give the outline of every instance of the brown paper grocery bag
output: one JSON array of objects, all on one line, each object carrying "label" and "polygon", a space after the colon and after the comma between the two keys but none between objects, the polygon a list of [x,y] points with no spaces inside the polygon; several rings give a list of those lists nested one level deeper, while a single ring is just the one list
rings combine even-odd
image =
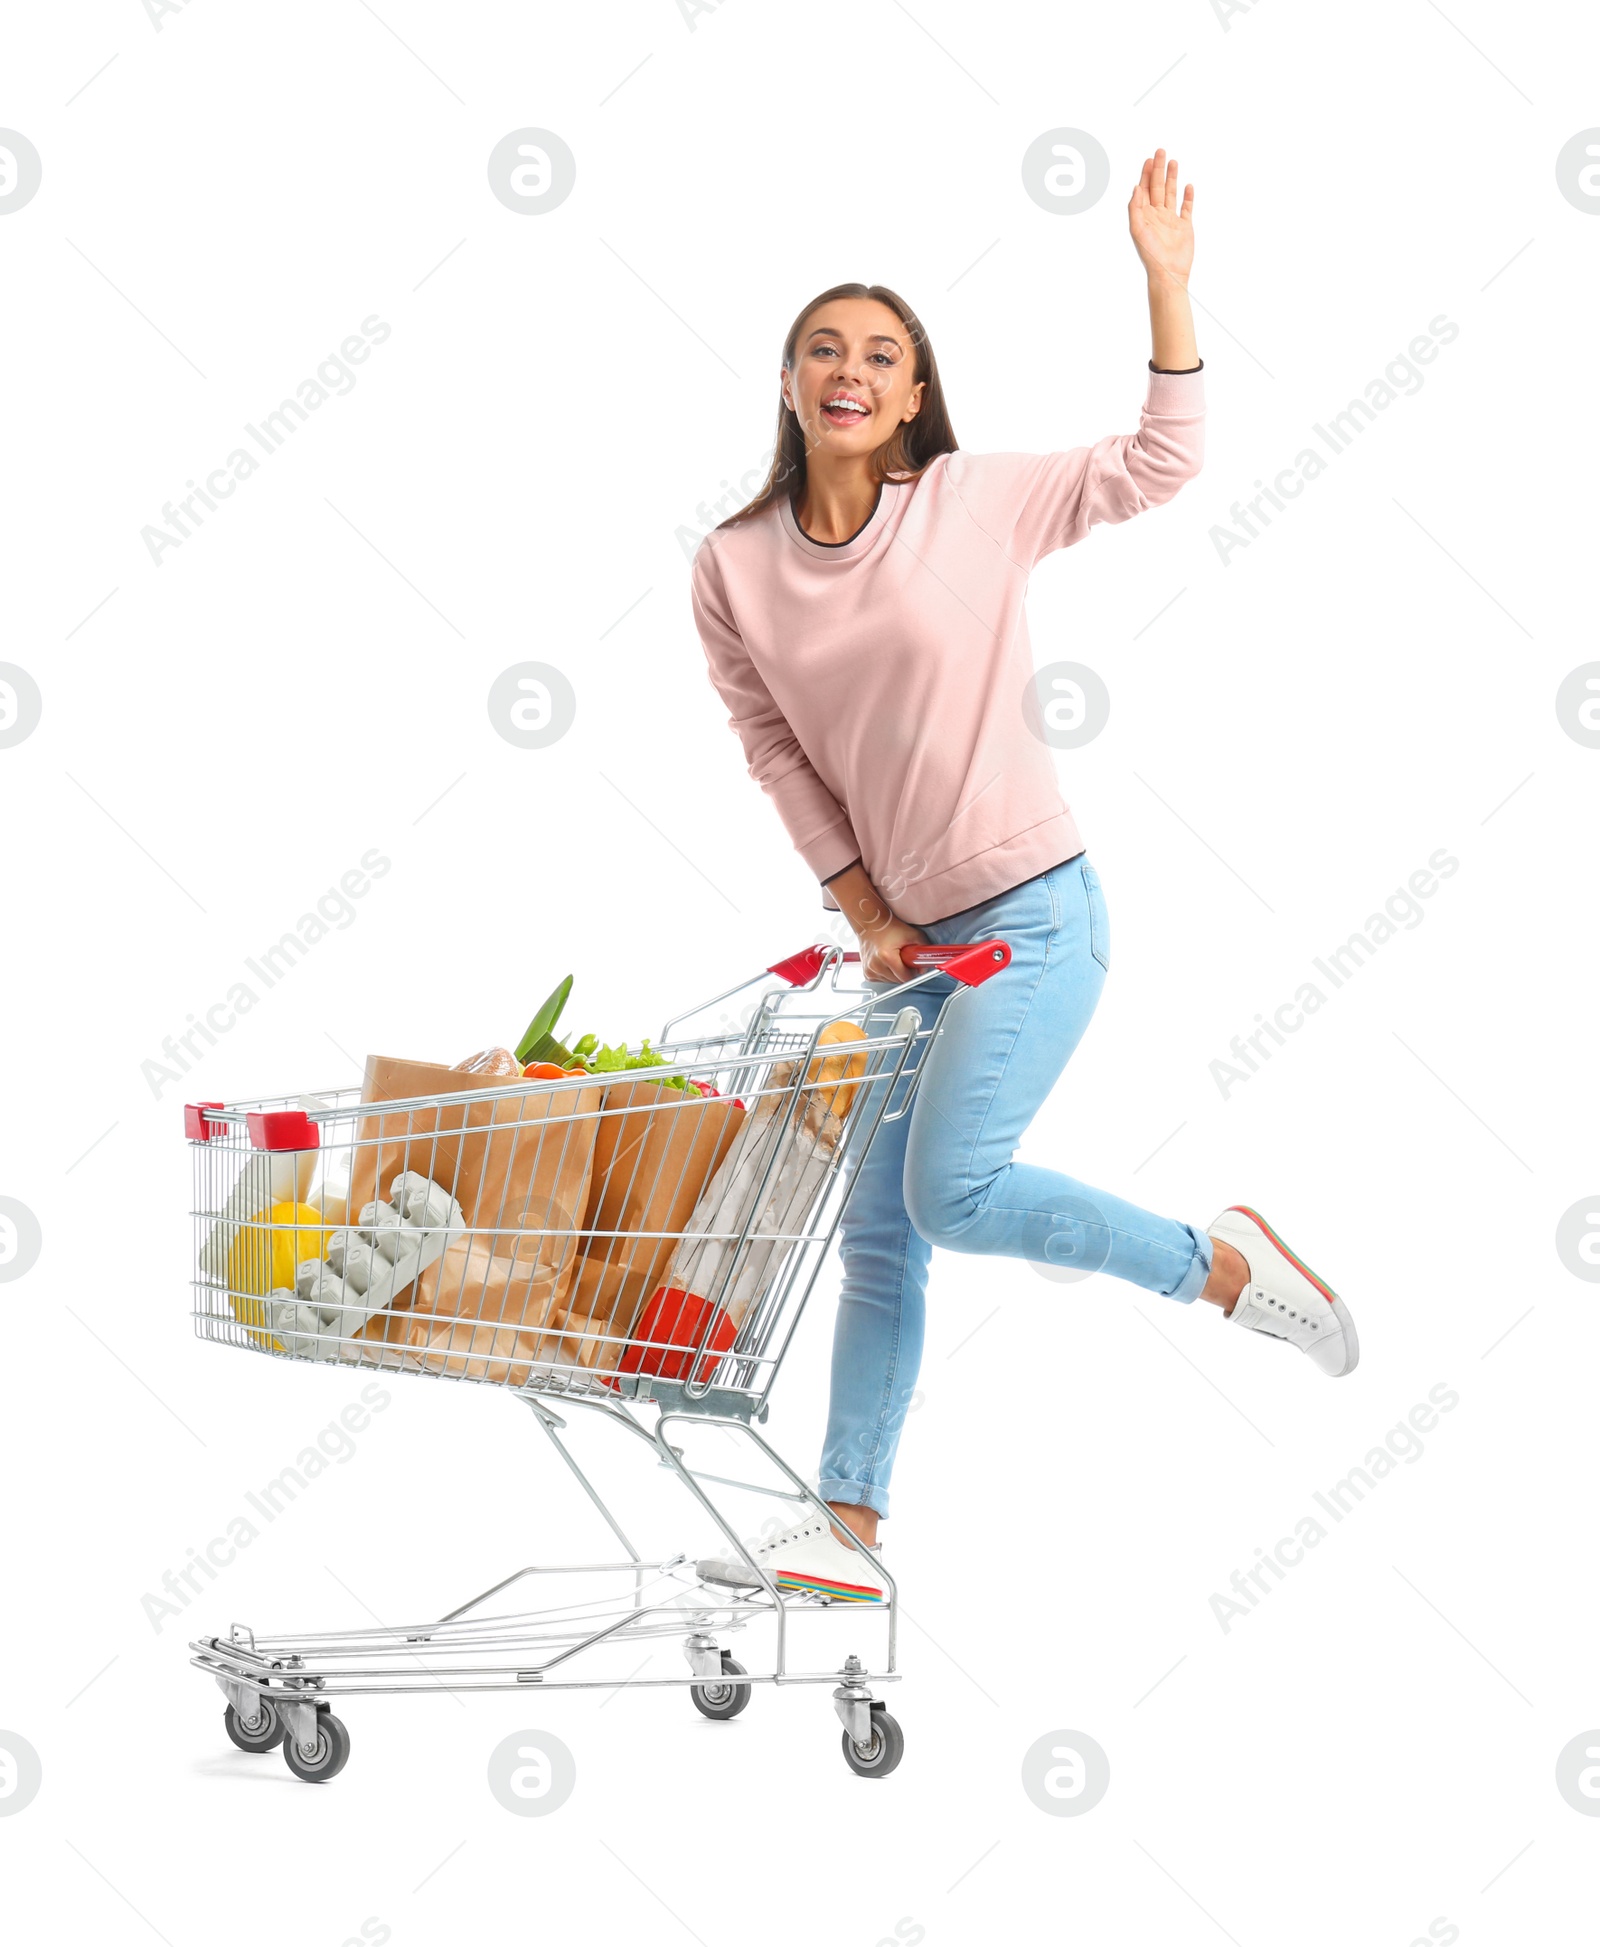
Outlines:
[{"label": "brown paper grocery bag", "polygon": [[407,1348],[407,1365],[448,1376],[519,1386],[527,1381],[533,1362],[573,1364],[560,1335],[546,1328],[571,1269],[571,1246],[559,1262],[550,1259],[560,1240],[524,1239],[521,1252],[490,1250],[491,1240],[466,1236],[452,1242],[441,1259],[418,1280],[409,1310],[371,1321],[365,1333]]},{"label": "brown paper grocery bag", "polygon": [[583,1228],[594,1234],[583,1246],[558,1322],[567,1332],[562,1354],[597,1370],[614,1368],[623,1349],[621,1344],[654,1289],[703,1190],[726,1155],[746,1114],[742,1104],[729,1096],[706,1097],[633,1077],[605,1088]]},{"label": "brown paper grocery bag", "polygon": [[[587,1202],[601,1089],[590,1082],[503,1095],[490,1100],[385,1111],[384,1102],[475,1091],[485,1077],[435,1064],[373,1056],[367,1062],[362,1099],[373,1108],[361,1117],[347,1203],[352,1222],[368,1200],[389,1196],[396,1175],[411,1170],[440,1185],[460,1203],[469,1231],[384,1312],[369,1320],[358,1336],[387,1344],[415,1345],[418,1338],[483,1320],[496,1332],[543,1326],[561,1302],[577,1264],[578,1231]],[[427,1313],[426,1327],[408,1316]]]}]

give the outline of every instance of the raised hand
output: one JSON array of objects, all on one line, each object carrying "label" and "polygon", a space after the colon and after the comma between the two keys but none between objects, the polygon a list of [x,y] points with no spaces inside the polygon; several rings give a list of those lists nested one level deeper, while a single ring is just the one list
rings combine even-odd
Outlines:
[{"label": "raised hand", "polygon": [[1153,158],[1147,158],[1129,204],[1129,230],[1148,277],[1153,281],[1171,282],[1186,286],[1192,264],[1194,247],[1192,216],[1194,193],[1192,184],[1184,188],[1180,206],[1178,193],[1179,165],[1175,159],[1168,163],[1164,149],[1158,149]]}]

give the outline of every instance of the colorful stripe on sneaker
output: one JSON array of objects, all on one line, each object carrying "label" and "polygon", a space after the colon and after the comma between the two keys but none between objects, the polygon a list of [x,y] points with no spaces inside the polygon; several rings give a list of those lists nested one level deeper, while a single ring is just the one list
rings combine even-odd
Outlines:
[{"label": "colorful stripe on sneaker", "polygon": [[1234,1210],[1246,1216],[1257,1225],[1275,1248],[1305,1276],[1331,1304],[1338,1295],[1301,1260],[1256,1211],[1246,1206],[1231,1206]]},{"label": "colorful stripe on sneaker", "polygon": [[884,1597],[880,1590],[864,1585],[853,1585],[822,1576],[807,1576],[779,1573],[774,1579],[779,1590],[792,1593],[817,1593],[836,1601],[847,1602],[883,1603]]}]

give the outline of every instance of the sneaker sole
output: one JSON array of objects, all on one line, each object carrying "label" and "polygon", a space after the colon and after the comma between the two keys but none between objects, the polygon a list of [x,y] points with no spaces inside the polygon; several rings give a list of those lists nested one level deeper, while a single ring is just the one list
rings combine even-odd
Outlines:
[{"label": "sneaker sole", "polygon": [[1348,1354],[1348,1360],[1338,1373],[1329,1376],[1346,1376],[1359,1362],[1359,1342],[1351,1314],[1337,1294],[1295,1253],[1258,1212],[1247,1206],[1229,1206],[1230,1210],[1246,1217],[1258,1228],[1279,1254],[1307,1279],[1329,1304],[1341,1327]]},{"label": "sneaker sole", "polygon": [[735,1566],[711,1559],[703,1559],[696,1562],[696,1572],[702,1581],[719,1586],[746,1589],[756,1589],[764,1585],[742,1565]]},{"label": "sneaker sole", "polygon": [[885,1598],[881,1591],[862,1585],[852,1585],[821,1577],[803,1577],[780,1573],[773,1578],[781,1593],[816,1594],[825,1596],[833,1601],[883,1605]]},{"label": "sneaker sole", "polygon": [[1333,1311],[1343,1330],[1349,1354],[1348,1361],[1339,1373],[1329,1376],[1344,1376],[1355,1368],[1359,1360],[1359,1342],[1353,1320],[1342,1300],[1335,1297],[1332,1302]]}]

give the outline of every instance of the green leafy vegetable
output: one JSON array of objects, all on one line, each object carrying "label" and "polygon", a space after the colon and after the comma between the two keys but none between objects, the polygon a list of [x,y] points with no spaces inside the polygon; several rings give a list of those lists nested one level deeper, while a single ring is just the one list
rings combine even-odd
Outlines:
[{"label": "green leafy vegetable", "polygon": [[[666,1057],[650,1046],[649,1038],[645,1038],[637,1052],[631,1052],[625,1042],[613,1046],[601,1043],[594,1034],[586,1034],[574,1045],[572,1059],[583,1064],[591,1074],[606,1074],[666,1066]],[[661,1085],[685,1089],[689,1087],[687,1080],[681,1075],[657,1076],[650,1078]]]},{"label": "green leafy vegetable", "polygon": [[[570,994],[574,976],[568,974],[543,1003],[514,1050],[517,1061],[525,1066],[534,1061],[550,1062],[563,1067],[582,1066],[591,1074],[608,1074],[666,1066],[666,1058],[645,1039],[637,1052],[630,1052],[627,1044],[605,1045],[592,1033],[585,1034],[569,1048],[556,1039],[553,1031]],[[661,1085],[700,1092],[682,1075],[654,1075],[650,1078]]]}]

